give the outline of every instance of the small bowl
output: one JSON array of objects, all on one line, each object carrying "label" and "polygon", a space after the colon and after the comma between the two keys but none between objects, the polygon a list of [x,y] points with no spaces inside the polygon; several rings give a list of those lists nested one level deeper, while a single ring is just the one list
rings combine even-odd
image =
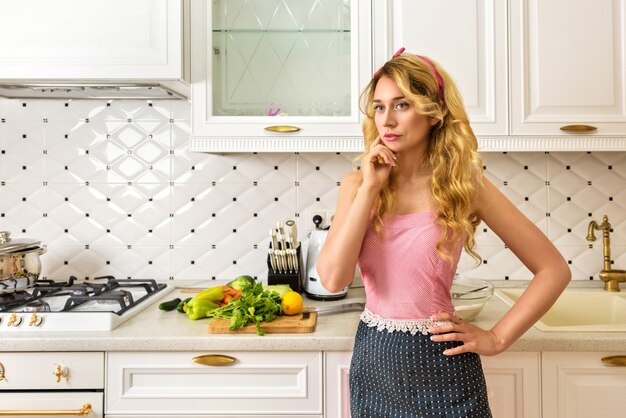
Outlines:
[{"label": "small bowl", "polygon": [[494,287],[492,283],[484,280],[465,278],[457,274],[452,282],[451,291],[451,295],[452,303],[458,316],[465,321],[471,321],[475,319],[487,303],[491,298],[494,292]]}]

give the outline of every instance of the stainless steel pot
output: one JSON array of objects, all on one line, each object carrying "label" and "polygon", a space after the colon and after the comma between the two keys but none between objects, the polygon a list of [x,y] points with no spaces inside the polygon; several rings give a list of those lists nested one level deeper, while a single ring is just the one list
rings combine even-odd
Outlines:
[{"label": "stainless steel pot", "polygon": [[41,272],[41,262],[39,256],[46,252],[39,241],[28,238],[11,239],[9,231],[0,231],[0,294],[6,293],[10,293],[30,287],[38,279]]}]

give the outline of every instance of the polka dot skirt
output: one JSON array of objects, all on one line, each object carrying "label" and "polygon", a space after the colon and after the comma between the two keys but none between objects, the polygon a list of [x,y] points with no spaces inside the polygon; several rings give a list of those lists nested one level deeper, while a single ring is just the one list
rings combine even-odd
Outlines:
[{"label": "polka dot skirt", "polygon": [[406,418],[429,417],[447,418],[456,417],[491,418],[485,382],[480,358],[475,352],[452,356],[446,356],[441,353],[446,349],[459,345],[459,342],[432,342],[429,335],[381,331],[360,322],[356,336],[354,350],[350,368],[350,405],[352,418]]}]

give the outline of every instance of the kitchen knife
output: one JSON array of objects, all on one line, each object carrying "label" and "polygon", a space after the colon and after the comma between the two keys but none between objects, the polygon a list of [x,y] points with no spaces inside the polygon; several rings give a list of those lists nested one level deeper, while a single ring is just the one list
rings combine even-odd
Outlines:
[{"label": "kitchen knife", "polygon": [[291,238],[292,246],[291,248],[295,248],[297,249],[299,245],[298,237],[297,226],[294,220],[288,220],[284,223],[288,228],[289,237]]},{"label": "kitchen knife", "polygon": [[270,235],[272,242],[272,248],[275,250],[279,249],[278,248],[278,241],[276,235],[276,231],[275,229],[271,229],[270,231]]},{"label": "kitchen knife", "polygon": [[302,311],[302,313],[310,313],[315,312],[319,315],[323,315],[336,313],[340,313],[354,311],[364,311],[365,303],[348,303],[346,304],[335,305],[327,306],[319,306],[309,309]]},{"label": "kitchen knife", "polygon": [[293,260],[291,256],[291,249],[286,249],[285,252],[285,256],[289,273],[293,273],[294,269]]},{"label": "kitchen knife", "polygon": [[295,273],[298,273],[299,268],[299,264],[298,260],[297,251],[296,249],[291,249],[290,252]]},{"label": "kitchen knife", "polygon": [[277,272],[277,268],[276,261],[274,255],[274,249],[270,248],[268,251],[271,267],[273,271],[273,273],[275,273]]}]

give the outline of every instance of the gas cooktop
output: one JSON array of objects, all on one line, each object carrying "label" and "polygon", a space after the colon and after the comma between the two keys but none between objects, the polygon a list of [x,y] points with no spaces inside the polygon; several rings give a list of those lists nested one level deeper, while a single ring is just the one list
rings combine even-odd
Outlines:
[{"label": "gas cooktop", "polygon": [[72,276],[65,282],[46,280],[38,280],[28,289],[11,293],[0,294],[0,331],[107,331],[113,329],[150,305],[149,300],[156,294],[167,288],[166,284],[149,279],[127,279],[119,280],[111,276],[98,277],[91,280],[80,281]]}]

